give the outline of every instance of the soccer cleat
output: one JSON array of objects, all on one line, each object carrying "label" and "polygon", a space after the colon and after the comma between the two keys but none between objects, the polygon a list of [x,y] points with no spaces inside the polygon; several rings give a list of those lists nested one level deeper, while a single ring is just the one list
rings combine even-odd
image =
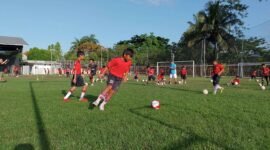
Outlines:
[{"label": "soccer cleat", "polygon": [[88,99],[87,98],[83,98],[78,101],[82,102],[88,102]]},{"label": "soccer cleat", "polygon": [[64,102],[69,102],[71,100],[67,98],[66,100],[64,97]]}]

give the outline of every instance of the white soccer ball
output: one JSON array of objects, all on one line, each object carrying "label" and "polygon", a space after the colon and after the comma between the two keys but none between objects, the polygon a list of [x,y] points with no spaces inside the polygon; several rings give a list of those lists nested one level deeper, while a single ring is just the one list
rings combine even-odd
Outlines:
[{"label": "white soccer ball", "polygon": [[151,104],[151,106],[152,108],[158,110],[156,109],[160,109],[160,101],[158,100],[153,100]]},{"label": "white soccer ball", "polygon": [[208,90],[206,89],[204,89],[203,92],[204,95],[207,95],[208,94]]},{"label": "white soccer ball", "polygon": [[144,78],[142,81],[143,82],[145,82]]},{"label": "white soccer ball", "polygon": [[234,83],[236,86],[240,84],[237,82]]},{"label": "white soccer ball", "polygon": [[267,88],[265,86],[261,86],[261,89],[264,90]]},{"label": "white soccer ball", "polygon": [[211,78],[210,82],[213,83],[213,80]]}]

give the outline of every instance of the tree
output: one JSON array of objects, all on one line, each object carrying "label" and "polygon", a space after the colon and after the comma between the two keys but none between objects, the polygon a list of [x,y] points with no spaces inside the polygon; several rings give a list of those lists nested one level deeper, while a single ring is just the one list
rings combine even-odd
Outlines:
[{"label": "tree", "polygon": [[48,50],[44,49],[40,49],[36,47],[35,47],[33,48],[32,48],[27,52],[28,60],[43,60],[47,61],[45,60],[49,61],[51,59],[50,54],[50,53]]},{"label": "tree", "polygon": [[240,4],[240,0],[233,0],[235,1],[227,0],[218,0],[216,1],[211,1],[207,3],[205,10],[201,11],[194,16],[194,22],[189,22],[190,26],[181,39],[182,39],[182,42],[186,43],[188,47],[192,47],[196,45],[201,43],[202,41],[206,40],[207,47],[210,45],[213,49],[213,57],[218,60],[218,54],[221,52],[237,52],[237,47],[235,47],[235,41],[236,37],[243,37],[242,28],[244,24],[242,20],[247,15],[246,11],[248,7],[244,4]]}]

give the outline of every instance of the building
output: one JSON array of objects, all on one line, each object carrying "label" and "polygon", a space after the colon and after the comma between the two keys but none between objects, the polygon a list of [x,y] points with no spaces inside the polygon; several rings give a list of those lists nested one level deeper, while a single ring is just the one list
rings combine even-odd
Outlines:
[{"label": "building", "polygon": [[25,46],[29,44],[23,39],[18,37],[16,37],[0,36],[0,58],[7,59],[9,60],[8,65],[7,63],[6,67],[9,68],[14,65],[20,65],[21,60],[21,56],[23,49],[24,45]]}]

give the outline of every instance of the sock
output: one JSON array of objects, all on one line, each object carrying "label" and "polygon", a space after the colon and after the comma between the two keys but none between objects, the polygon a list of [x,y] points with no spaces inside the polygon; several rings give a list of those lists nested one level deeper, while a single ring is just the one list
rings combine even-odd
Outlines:
[{"label": "sock", "polygon": [[105,97],[103,94],[100,94],[96,101],[94,102],[100,103],[101,100],[106,98]]},{"label": "sock", "polygon": [[69,91],[64,98],[64,99],[68,99],[69,97],[72,93],[73,92]]},{"label": "sock", "polygon": [[83,99],[85,95],[85,92],[82,92],[80,98],[81,99]]},{"label": "sock", "polygon": [[101,107],[105,108],[103,107],[108,103],[105,101],[103,101],[100,106]]},{"label": "sock", "polygon": [[218,89],[219,89],[219,85],[215,85],[217,86],[214,86],[214,94],[216,94]]}]

